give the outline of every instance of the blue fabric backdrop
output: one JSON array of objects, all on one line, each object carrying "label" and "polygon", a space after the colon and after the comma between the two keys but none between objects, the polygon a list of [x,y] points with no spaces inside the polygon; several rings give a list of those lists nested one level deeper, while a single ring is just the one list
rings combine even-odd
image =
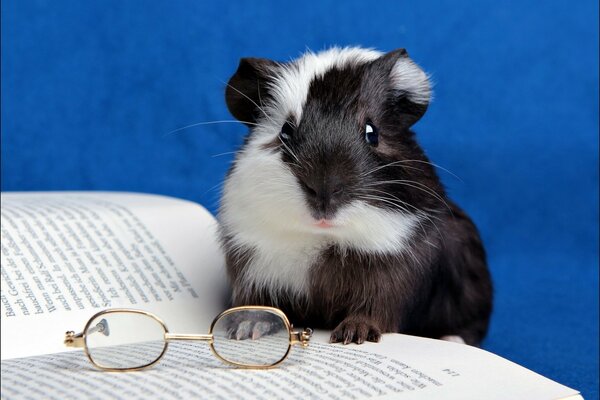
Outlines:
[{"label": "blue fabric backdrop", "polygon": [[258,1],[251,2],[149,1],[136,0],[64,1],[4,0],[2,6],[2,190],[102,189],[152,192],[192,199],[215,211],[220,184],[231,159],[231,154],[241,143],[245,128],[236,124],[209,125],[166,134],[175,129],[201,121],[231,119],[224,104],[224,83],[235,69],[240,56],[261,56],[285,61],[308,48],[317,50],[333,45],[360,45],[386,50],[405,46],[413,58],[432,74],[436,83],[435,100],[423,120],[416,126],[421,142],[433,161],[461,176],[462,182],[442,173],[451,195],[475,218],[487,246],[497,294],[490,334],[484,347],[560,382],[582,390],[587,399],[598,395],[598,1],[498,1],[494,0],[431,2],[317,2],[304,4]]}]

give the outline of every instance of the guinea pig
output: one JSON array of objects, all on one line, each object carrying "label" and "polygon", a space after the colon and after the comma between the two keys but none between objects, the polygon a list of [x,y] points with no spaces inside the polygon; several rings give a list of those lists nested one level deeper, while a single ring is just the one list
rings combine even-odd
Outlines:
[{"label": "guinea pig", "polygon": [[242,58],[226,89],[226,103],[232,115],[249,127],[249,132],[226,177],[219,211],[220,235],[231,285],[233,305],[266,305],[281,308],[292,321],[332,330],[330,342],[359,343],[379,340],[383,332],[396,332],[435,338],[452,338],[477,346],[487,333],[492,306],[492,284],[478,231],[468,216],[448,198],[434,167],[416,141],[410,127],[424,115],[432,95],[427,74],[401,49],[385,53],[359,48],[334,48],[318,53],[309,52],[291,62],[278,62],[256,58]]}]

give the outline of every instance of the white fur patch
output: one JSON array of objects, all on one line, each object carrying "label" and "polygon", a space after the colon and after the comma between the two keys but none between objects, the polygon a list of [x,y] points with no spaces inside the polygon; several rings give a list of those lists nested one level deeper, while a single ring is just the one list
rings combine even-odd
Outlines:
[{"label": "white fur patch", "polygon": [[[416,215],[387,211],[360,201],[354,201],[339,211],[334,221],[335,227],[325,229],[314,226],[314,222],[302,191],[293,175],[281,158],[281,154],[262,147],[277,138],[280,129],[290,113],[300,120],[311,81],[333,67],[371,61],[381,56],[380,52],[356,48],[334,49],[319,53],[308,53],[281,71],[272,86],[273,104],[265,106],[265,115],[259,120],[247,145],[237,156],[235,167],[225,183],[219,218],[234,247],[254,249],[254,256],[243,272],[245,281],[269,289],[274,299],[281,291],[295,296],[302,296],[307,292],[309,270],[325,247],[333,244],[367,253],[396,254],[404,250],[420,219]],[[401,59],[402,68],[394,69],[396,85],[411,94],[416,87],[408,78],[401,78],[399,73],[405,73],[419,80],[421,76],[413,68],[424,74],[411,60]],[[425,92],[415,91],[415,101],[424,99]]]},{"label": "white fur patch", "polygon": [[291,172],[278,155],[258,148],[255,143],[249,143],[245,151],[239,155],[234,169],[225,184],[220,215],[220,220],[227,233],[233,234],[233,246],[248,247],[255,250],[255,256],[247,267],[245,279],[260,286],[298,294],[307,286],[307,271],[313,261],[311,257],[317,254],[322,244],[318,238],[306,232],[305,221],[310,221],[310,214],[301,192]]},{"label": "white fur patch", "polygon": [[310,85],[315,78],[323,76],[326,72],[334,67],[341,67],[351,64],[360,64],[375,60],[383,54],[370,49],[354,48],[339,48],[335,47],[319,53],[308,52],[298,59],[277,71],[278,75],[271,86],[275,114],[292,115],[299,121],[307,98]]},{"label": "white fur patch", "polygon": [[427,74],[410,59],[408,57],[404,58],[400,58],[394,66],[391,73],[391,77],[394,87],[397,91],[406,93],[409,100],[418,104],[428,104],[431,99],[431,91],[430,80]]}]

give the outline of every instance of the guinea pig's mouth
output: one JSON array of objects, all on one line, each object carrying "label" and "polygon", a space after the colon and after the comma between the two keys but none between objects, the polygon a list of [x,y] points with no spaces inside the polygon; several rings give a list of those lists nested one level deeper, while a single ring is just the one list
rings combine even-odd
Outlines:
[{"label": "guinea pig's mouth", "polygon": [[334,221],[330,220],[322,218],[322,219],[319,220],[314,222],[313,225],[316,227],[325,229],[332,228],[336,226],[333,222]]}]

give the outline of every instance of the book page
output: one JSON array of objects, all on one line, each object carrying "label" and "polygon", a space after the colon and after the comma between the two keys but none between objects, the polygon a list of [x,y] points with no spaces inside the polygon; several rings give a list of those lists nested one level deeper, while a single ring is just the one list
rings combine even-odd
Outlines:
[{"label": "book page", "polygon": [[[286,360],[278,367],[266,370],[250,370],[231,367],[221,362],[210,352],[207,344],[200,342],[173,342],[161,362],[150,369],[134,372],[108,373],[94,369],[81,351],[2,361],[2,393],[6,398],[39,397],[50,399],[90,398],[141,399],[157,396],[164,399],[202,398],[207,399],[254,399],[258,398],[287,399],[360,399],[369,398],[432,399],[471,399],[554,400],[577,396],[577,392],[551,381],[508,361],[476,348],[458,344],[395,334],[385,335],[382,343],[359,345],[326,344],[327,334],[321,331],[307,348],[294,347]],[[131,353],[124,353],[121,357],[131,357]]]},{"label": "book page", "polygon": [[[397,334],[384,335],[382,342],[348,346],[327,344],[328,332],[317,332],[308,348],[294,347],[288,359],[279,367],[268,370],[243,370],[225,365],[214,356],[205,342],[173,342],[161,362],[149,370],[125,373],[106,373],[94,368],[81,349],[67,349],[63,344],[65,330],[80,331],[93,313],[108,307],[132,307],[154,312],[165,321],[172,333],[206,333],[212,318],[224,308],[227,289],[223,261],[216,238],[216,222],[205,209],[192,203],[159,196],[117,193],[71,193],[2,194],[2,284],[1,288],[2,306],[2,398],[139,398],[158,397],[168,399],[191,398],[298,398],[349,399],[356,398],[457,399],[560,399],[577,396],[577,392],[485,351],[464,345]],[[130,355],[153,350],[149,349],[119,355],[124,363]]]},{"label": "book page", "polygon": [[81,331],[89,318],[98,311],[108,308],[134,308],[153,312],[163,318],[168,315],[170,330],[206,332],[212,319],[226,307],[227,287],[223,257],[217,242],[217,223],[205,209],[194,203],[162,196],[124,193],[80,192],[47,192],[43,193],[2,193],[1,242],[1,302],[2,334],[1,351],[2,359],[63,351],[67,350],[62,343],[67,330]]}]

